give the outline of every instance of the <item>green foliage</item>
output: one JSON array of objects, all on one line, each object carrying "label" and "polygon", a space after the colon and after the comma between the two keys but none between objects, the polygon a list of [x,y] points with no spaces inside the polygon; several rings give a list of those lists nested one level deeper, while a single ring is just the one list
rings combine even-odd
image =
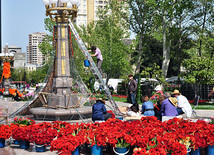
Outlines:
[{"label": "green foliage", "polygon": [[181,74],[185,79],[185,81],[191,84],[198,84],[196,85],[205,84],[211,84],[213,83],[214,75],[214,63],[212,59],[204,57],[192,57],[191,59],[187,59],[182,62],[184,69],[185,67],[185,72]]},{"label": "green foliage", "polygon": [[47,72],[49,68],[49,64],[45,64],[41,69],[37,69],[36,71],[32,71],[27,73],[27,78],[30,82],[31,83],[42,83],[44,80],[47,74]]},{"label": "green foliage", "polygon": [[157,79],[160,83],[160,84],[164,84],[165,83],[165,79],[163,75],[163,71],[160,69],[160,65],[159,67],[155,62],[152,67],[146,67],[145,70],[142,71],[141,74],[143,78],[148,78],[146,79],[153,78]]},{"label": "green foliage", "polygon": [[94,84],[95,82],[95,77],[93,76],[91,76],[89,80],[87,85],[90,90],[92,93],[95,92]]},{"label": "green foliage", "polygon": [[[123,12],[123,9],[122,4],[115,0],[111,0],[105,9],[98,12],[99,20],[96,21],[96,24],[93,22],[86,26],[88,27],[82,27],[82,31],[81,35],[84,41],[87,42],[88,48],[89,50],[92,44],[98,47],[101,51],[104,59],[102,64],[102,68],[103,72],[107,74],[107,78],[109,79],[110,77],[115,78],[119,78],[122,76],[126,75],[130,71],[129,60],[128,54],[130,53],[130,48],[124,43],[123,39],[127,36],[128,36],[128,30],[127,23],[119,17],[120,12]],[[96,60],[96,58],[92,59]]]},{"label": "green foliage", "polygon": [[52,19],[48,18],[46,18],[44,19],[45,25],[45,29],[49,31],[51,33],[50,35],[46,35],[43,39],[43,42],[38,46],[41,52],[45,55],[50,56],[51,51],[53,51],[53,29],[55,24],[56,23],[50,20]]},{"label": "green foliage", "polygon": [[137,103],[141,103],[142,94],[141,91],[141,74],[139,73],[134,75],[134,79],[137,79],[137,86],[136,97],[136,101]]}]

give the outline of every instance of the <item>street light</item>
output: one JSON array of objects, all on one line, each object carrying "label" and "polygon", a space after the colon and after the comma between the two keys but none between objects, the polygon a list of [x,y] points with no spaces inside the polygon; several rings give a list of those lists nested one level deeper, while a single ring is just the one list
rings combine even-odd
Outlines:
[{"label": "street light", "polygon": [[68,18],[71,17],[71,22],[76,16],[77,18],[77,12],[78,8],[80,5],[80,1],[78,0],[43,0],[43,2],[46,7],[46,16],[49,16],[52,21],[61,22],[68,22]]}]

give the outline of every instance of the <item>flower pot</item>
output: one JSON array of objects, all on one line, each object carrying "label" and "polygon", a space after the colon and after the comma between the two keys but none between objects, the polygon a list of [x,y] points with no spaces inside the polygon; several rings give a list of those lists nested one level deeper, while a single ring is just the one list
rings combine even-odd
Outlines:
[{"label": "flower pot", "polygon": [[123,116],[119,116],[117,117],[116,118],[116,119],[123,120]]},{"label": "flower pot", "polygon": [[1,138],[0,141],[0,148],[6,147],[5,146],[5,139]]},{"label": "flower pot", "polygon": [[214,145],[211,146],[210,144],[206,149],[205,153],[206,151],[206,155],[214,155]]},{"label": "flower pot", "polygon": [[77,147],[72,153],[72,155],[79,155],[79,147]]},{"label": "flower pot", "polygon": [[19,144],[21,149],[28,149],[30,145],[30,143],[31,142],[27,141],[20,140],[20,144]]},{"label": "flower pot", "polygon": [[60,155],[71,155],[71,152],[62,152],[60,153],[58,154]]},{"label": "flower pot", "polygon": [[46,146],[38,144],[36,144],[36,152],[45,152],[46,150]]},{"label": "flower pot", "polygon": [[115,153],[115,155],[124,155],[128,153],[129,152],[129,148],[125,147],[116,147],[114,148],[113,146],[113,150]]},{"label": "flower pot", "polygon": [[91,153],[91,148],[89,144],[85,143],[84,145],[85,149],[86,154],[87,153]]},{"label": "flower pot", "polygon": [[20,140],[14,140],[13,143],[17,145],[21,144],[20,143]]},{"label": "flower pot", "polygon": [[102,146],[99,146],[96,144],[92,146],[91,149],[91,155],[102,155]]},{"label": "flower pot", "polygon": [[191,150],[189,147],[187,150],[187,155],[189,155],[189,153]]},{"label": "flower pot", "polygon": [[190,155],[200,155],[200,149],[194,149],[196,150],[191,150],[189,154]]}]

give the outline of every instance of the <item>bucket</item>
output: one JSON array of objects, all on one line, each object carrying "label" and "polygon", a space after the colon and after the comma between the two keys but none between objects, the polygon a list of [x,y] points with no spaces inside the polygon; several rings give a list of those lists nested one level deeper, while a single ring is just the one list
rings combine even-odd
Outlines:
[{"label": "bucket", "polygon": [[5,139],[1,138],[0,141],[0,148],[6,147],[5,146]]},{"label": "bucket", "polygon": [[21,149],[28,149],[30,145],[30,143],[31,142],[27,141],[20,140],[20,144],[19,144]]},{"label": "bucket", "polygon": [[13,143],[17,145],[21,144],[20,143],[20,140],[14,140]]},{"label": "bucket", "polygon": [[77,147],[72,153],[72,155],[79,155],[79,147]]},{"label": "bucket", "polygon": [[210,144],[206,149],[206,155],[214,155],[214,145],[211,146]]},{"label": "bucket", "polygon": [[90,64],[89,60],[84,60],[84,65],[85,67],[89,67],[90,65]]},{"label": "bucket", "polygon": [[115,152],[115,155],[126,155],[129,151],[130,150],[126,147],[113,147],[113,151]]},{"label": "bucket", "polygon": [[117,117],[116,118],[116,119],[123,120],[123,116],[119,116]]},{"label": "bucket", "polygon": [[187,150],[187,155],[190,155],[188,154],[192,151],[191,150],[189,147]]},{"label": "bucket", "polygon": [[91,149],[91,155],[102,155],[102,146],[99,146],[96,144],[92,146]]},{"label": "bucket", "polygon": [[194,149],[196,150],[191,150],[189,154],[190,155],[200,155],[200,149]]},{"label": "bucket", "polygon": [[46,150],[46,146],[42,145],[36,144],[36,152],[45,152]]}]

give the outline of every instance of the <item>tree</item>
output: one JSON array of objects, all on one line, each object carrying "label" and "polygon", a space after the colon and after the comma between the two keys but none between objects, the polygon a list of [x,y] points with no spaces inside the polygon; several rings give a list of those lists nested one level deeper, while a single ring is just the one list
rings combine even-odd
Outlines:
[{"label": "tree", "polygon": [[163,72],[160,68],[160,66],[158,66],[155,62],[152,67],[150,67],[144,68],[146,69],[141,72],[141,76],[148,79],[150,78],[154,78],[154,79],[158,80],[161,86],[164,86],[165,81],[165,77],[163,76]]},{"label": "tree", "polygon": [[126,18],[127,23],[130,23],[130,27],[133,32],[137,34],[138,44],[138,52],[135,54],[137,54],[136,67],[135,73],[140,73],[141,64],[142,60],[142,54],[147,52],[144,49],[148,33],[149,35],[153,30],[154,15],[156,8],[157,4],[156,1],[148,0],[126,0],[127,4],[128,3],[130,11],[130,15],[129,18],[122,16],[125,20]]},{"label": "tree", "polygon": [[194,85],[195,95],[196,97],[197,95],[197,89],[199,85],[204,84],[212,84],[214,79],[214,62],[212,59],[204,57],[200,57],[196,56],[189,59],[184,60],[182,64],[185,69],[185,72],[181,74],[185,79],[185,81],[193,85]]},{"label": "tree", "polygon": [[206,33],[213,32],[214,14],[213,9],[214,5],[214,1],[212,0],[197,0],[199,1],[194,1],[194,5],[195,9],[194,8],[193,14],[191,19],[191,23],[193,27],[195,33],[194,34],[195,37],[198,38],[198,52],[200,57],[202,54],[203,39],[206,34]]},{"label": "tree", "polygon": [[128,15],[128,10],[124,11],[124,5],[123,3],[116,0],[111,0],[108,4],[105,9],[101,10],[98,11],[99,20],[96,21],[96,23],[92,22],[87,27],[82,27],[82,31],[81,35],[84,41],[88,46],[89,49],[91,45],[94,45],[98,47],[101,51],[104,59],[102,64],[103,72],[107,74],[107,78],[106,83],[108,83],[109,78],[118,78],[128,74],[130,70],[128,53],[129,55],[130,51],[130,48],[124,43],[123,39],[127,37],[129,35],[128,30],[127,23],[122,19],[121,18],[120,13],[124,15],[125,16],[124,14]]},{"label": "tree", "polygon": [[51,21],[51,19],[50,18],[46,18],[44,19],[45,25],[45,30],[47,30],[51,33],[49,34],[47,34],[43,40],[43,42],[38,45],[40,46],[38,46],[40,50],[44,55],[49,56],[50,56],[50,54],[53,50],[53,31],[55,23],[56,22]]}]

